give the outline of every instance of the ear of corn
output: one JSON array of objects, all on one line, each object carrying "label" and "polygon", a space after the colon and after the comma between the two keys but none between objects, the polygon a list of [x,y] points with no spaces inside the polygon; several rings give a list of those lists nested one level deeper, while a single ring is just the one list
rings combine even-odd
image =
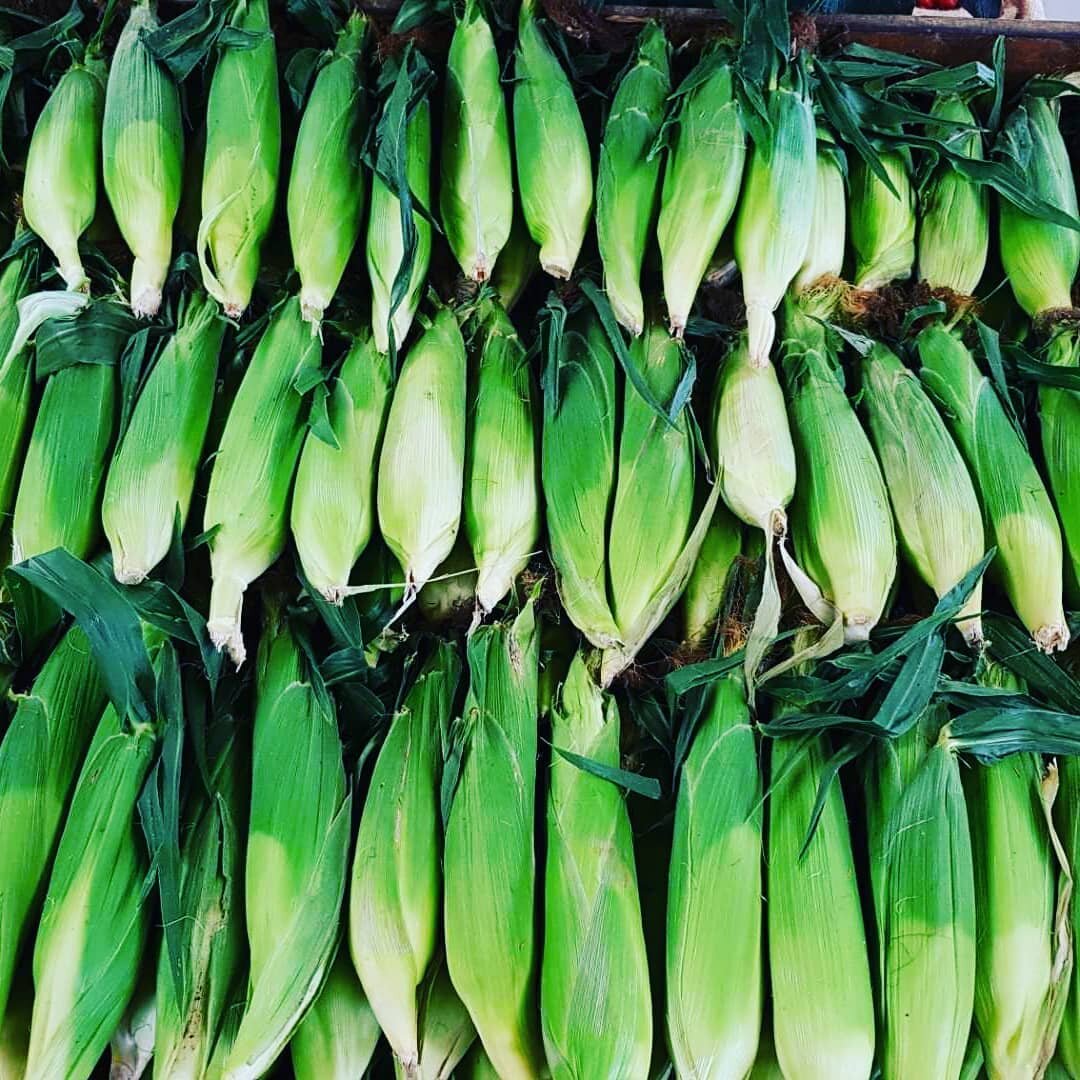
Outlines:
[{"label": "ear of corn", "polygon": [[367,19],[355,11],[339,34],[333,54],[316,77],[302,117],[293,154],[286,206],[293,260],[300,278],[300,302],[304,318],[317,324],[333,298],[359,235],[366,194],[365,173],[361,158],[367,126],[367,102],[361,66],[367,33]]},{"label": "ear of corn", "polygon": [[607,594],[607,529],[614,497],[616,476],[616,424],[617,416],[615,358],[599,320],[590,314],[572,324],[564,339],[565,361],[559,372],[559,400],[546,400],[542,439],[542,477],[551,558],[556,570],[560,600],[571,620],[597,648],[617,644],[619,633]]},{"label": "ear of corn", "polygon": [[303,400],[296,387],[297,379],[318,367],[321,359],[320,339],[312,336],[302,319],[298,300],[292,297],[276,311],[256,348],[231,407],[213,465],[204,513],[204,530],[216,529],[211,542],[212,588],[208,629],[217,648],[226,648],[238,665],[246,656],[240,625],[244,590],[276,560],[285,546],[289,493],[304,437]]},{"label": "ear of corn", "polygon": [[460,533],[449,556],[437,569],[434,575],[418,593],[416,599],[417,606],[426,621],[434,626],[451,625],[467,626],[478,619],[477,596],[477,576],[474,559],[463,533]]},{"label": "ear of corn", "polygon": [[814,214],[814,185],[817,177],[816,134],[811,94],[806,75],[794,64],[785,78],[767,94],[768,127],[762,138],[755,139],[746,167],[745,183],[735,222],[734,242],[736,259],[742,277],[747,316],[750,364],[759,367],[768,365],[776,328],[774,313],[806,258]]},{"label": "ear of corn", "polygon": [[15,563],[61,546],[80,559],[89,555],[99,534],[99,498],[114,434],[116,393],[116,369],[108,363],[77,363],[49,376],[39,404],[20,477],[12,526],[12,558]]},{"label": "ear of corn", "polygon": [[980,373],[972,356],[957,335],[937,323],[923,330],[918,339],[922,378],[931,394],[937,399],[966,460],[979,493],[988,530],[998,554],[995,561],[1013,607],[1041,650],[1048,652],[1066,647],[1070,636],[1062,607],[1063,552],[1060,531],[1053,507],[1040,476],[1018,433],[1012,426],[988,379]]},{"label": "ear of corn", "polygon": [[[1063,848],[1066,861],[1072,869],[1080,864],[1080,757],[1067,755],[1058,760],[1060,790],[1053,809],[1053,820]],[[1074,961],[1069,978],[1066,1001],[1059,1035],[1057,1051],[1060,1062],[1070,1077],[1080,1073],[1080,967]],[[1069,909],[1069,932],[1074,943],[1080,931],[1080,906],[1073,902]]]},{"label": "ear of corn", "polygon": [[[405,293],[392,313],[394,284],[405,256],[401,203],[395,193],[377,173],[372,178],[371,204],[366,243],[366,260],[372,291],[372,326],[376,347],[383,353],[390,352],[390,334],[392,329],[395,350],[400,349],[409,332],[424,292],[431,255],[432,231],[430,222],[414,208],[412,218],[416,233],[416,247]],[[405,156],[406,176],[413,201],[429,209],[431,192],[431,129],[430,106],[426,96],[417,103],[407,122]]]},{"label": "ear of corn", "polygon": [[189,297],[175,332],[151,370],[109,468],[102,503],[102,523],[112,549],[114,573],[120,582],[137,583],[146,578],[168,553],[179,514],[181,528],[185,522],[201,458],[215,389],[219,355],[226,327],[213,300],[197,292]]},{"label": "ear of corn", "polygon": [[[1018,303],[1031,316],[1072,307],[1071,291],[1080,265],[1080,232],[1028,214],[1003,197],[999,202],[999,244],[1002,263]],[[1059,103],[1030,93],[1007,120],[1003,138],[1023,151],[1024,159],[1023,178],[1034,196],[1075,218],[1078,213],[1077,193],[1069,155],[1059,127]]]},{"label": "ear of corn", "polygon": [[547,818],[547,857],[544,900],[545,913],[541,1005],[544,1044],[553,1077],[647,1076],[652,1048],[652,1021],[648,971],[629,818],[621,792],[613,783],[586,772],[559,754],[561,749],[609,767],[620,767],[620,715],[614,699],[602,692],[588,672],[583,654],[579,652],[572,664],[552,717],[553,754]]},{"label": "ear of corn", "polygon": [[363,992],[349,958],[347,946],[342,945],[323,986],[311,1008],[297,1029],[290,1043],[290,1055],[296,1080],[352,1080],[365,1074],[381,1035],[379,1025]]},{"label": "ear of corn", "polygon": [[740,523],[724,505],[717,505],[682,599],[683,619],[683,641],[694,648],[705,645],[715,630],[722,606],[729,573],[741,549],[742,539]]},{"label": "ear of corn", "polygon": [[[444,957],[440,957],[431,969],[420,991],[420,1055],[418,1074],[420,1080],[447,1080],[458,1075],[457,1070],[472,1045],[480,1045],[476,1038],[476,1031],[468,1012],[451,982]],[[395,1075],[401,1080],[405,1080],[406,1074],[399,1059],[395,1058]]]},{"label": "ear of corn", "polygon": [[1046,470],[1057,510],[1074,583],[1080,583],[1080,395],[1073,391],[1045,385],[1039,388],[1039,412],[1043,453]]},{"label": "ear of corn", "polygon": [[[980,561],[985,551],[982,513],[968,470],[940,415],[916,377],[886,346],[877,343],[863,359],[863,402],[866,409],[870,431],[887,484],[903,550],[923,581],[941,598]],[[981,643],[982,582],[978,582],[966,603],[957,626],[971,645]]]},{"label": "ear of corn", "polygon": [[101,718],[80,773],[55,858],[34,947],[35,996],[26,1073],[27,1080],[53,1080],[57,1077],[88,1080],[108,1043],[135,988],[150,920],[143,884],[149,869],[135,807],[153,759],[156,736],[152,726],[123,719],[110,704]]},{"label": "ear of corn", "polygon": [[597,238],[604,267],[604,284],[616,318],[635,336],[641,333],[646,321],[640,281],[646,248],[653,231],[658,203],[661,156],[648,157],[664,118],[671,84],[668,43],[662,26],[651,21],[639,36],[634,64],[624,74],[616,90],[600,147],[596,197]]},{"label": "ear of corn", "polygon": [[89,56],[84,63],[74,63],[58,82],[37,121],[28,149],[22,203],[23,213],[31,229],[41,237],[57,259],[62,277],[68,289],[89,292],[89,285],[78,249],[78,241],[93,219],[96,209],[106,77],[103,61]]},{"label": "ear of corn", "polygon": [[445,90],[440,189],[441,218],[448,242],[466,278],[478,281],[487,280],[510,233],[514,207],[509,128],[498,53],[479,0],[467,0],[462,16],[457,21],[448,56]]},{"label": "ear of corn", "polygon": [[679,778],[670,868],[667,928],[667,1035],[677,1076],[746,1076],[755,1061],[762,1020],[762,864],[761,785],[755,741],[740,675],[727,675],[708,688],[704,711]]},{"label": "ear of corn", "polygon": [[[440,765],[442,741],[447,732],[461,665],[453,645],[443,642],[425,665],[393,720],[376,762],[363,811],[353,865],[350,901],[350,938],[352,957],[371,1007],[396,1056],[407,1072],[415,1069],[421,1056],[418,1022],[418,989],[431,963],[438,940],[440,905]],[[385,841],[390,834],[397,839],[391,845]]]},{"label": "ear of corn", "polygon": [[581,114],[569,79],[538,21],[537,0],[523,0],[519,16],[517,51],[515,55],[514,120],[515,157],[523,212],[529,231],[540,248],[540,264],[546,272],[557,278],[569,278],[574,268],[590,221],[593,199],[592,157]]},{"label": "ear of corn", "polygon": [[0,1017],[4,1014],[19,954],[26,939],[28,917],[44,882],[69,795],[79,767],[106,703],[105,692],[84,634],[75,627],[63,637],[45,663],[27,695],[21,698],[0,746],[0,832],[5,837],[0,865]]},{"label": "ear of corn", "polygon": [[0,530],[4,526],[11,507],[22,462],[28,425],[31,418],[32,376],[31,352],[19,332],[20,315],[16,306],[28,291],[30,282],[26,255],[10,260],[0,275]]},{"label": "ear of corn", "polygon": [[251,800],[245,871],[245,907],[250,960],[250,979],[246,1011],[223,1067],[226,1076],[238,1080],[262,1076],[284,1048],[318,994],[333,960],[346,879],[351,810],[334,707],[324,688],[320,693],[302,674],[298,647],[286,629],[279,629],[271,617],[261,645],[256,687]]},{"label": "ear of corn", "polygon": [[405,571],[408,595],[413,596],[451,552],[459,529],[463,494],[466,424],[467,367],[464,343],[455,315],[446,308],[440,310],[410,351],[401,370],[390,407],[378,471],[378,511],[381,534]]},{"label": "ear of corn", "polygon": [[672,331],[680,337],[684,331],[694,297],[735,208],[741,185],[746,152],[744,131],[734,87],[733,67],[724,53],[718,50],[708,53],[680,87],[676,128],[666,162],[657,231],[663,266],[663,283]]},{"label": "ear of corn", "polygon": [[535,422],[536,402],[531,370],[524,347],[503,307],[496,300],[484,313],[478,348],[472,349],[469,397],[469,431],[465,465],[464,528],[478,572],[477,601],[480,611],[489,613],[509,591],[536,547],[540,524]]},{"label": "ear of corn", "polygon": [[896,191],[895,195],[861,158],[851,165],[850,232],[855,255],[855,285],[861,289],[876,290],[892,282],[910,277],[915,261],[915,236],[916,228],[915,195],[906,153],[892,150],[879,153],[879,161]]},{"label": "ear of corn", "polygon": [[809,236],[804,260],[795,278],[794,290],[804,304],[807,291],[838,278],[842,271],[846,249],[847,229],[847,200],[844,156],[842,152],[827,131],[819,127],[817,134],[816,173],[813,187],[814,197]]},{"label": "ear of corn", "polygon": [[210,791],[197,796],[183,822],[189,826],[181,853],[180,908],[184,915],[180,928],[180,957],[186,977],[187,999],[180,998],[166,942],[158,956],[156,993],[157,1007],[154,1074],[161,1077],[196,1078],[204,1076],[228,1006],[241,978],[245,944],[242,900],[243,836],[247,814],[247,754],[234,734],[214,759]]},{"label": "ear of corn", "polygon": [[132,309],[137,316],[154,316],[160,307],[161,293],[171,260],[173,221],[178,210],[183,173],[184,141],[178,88],[163,65],[153,56],[142,37],[159,27],[152,0],[139,0],[133,6],[114,53],[106,89],[102,135],[103,183],[121,233],[134,256],[130,301]]},{"label": "ear of corn", "polygon": [[[258,272],[262,245],[270,225],[276,200],[281,138],[276,51],[269,21],[268,0],[238,0],[230,16],[229,26],[258,40],[222,48],[210,84],[206,117],[206,143],[201,196],[202,213],[197,244],[204,286],[232,317],[247,309]],[[212,269],[205,256],[209,249]]]},{"label": "ear of corn", "polygon": [[976,917],[971,845],[967,813],[957,758],[944,740],[928,747],[924,731],[917,727],[899,740],[907,746],[885,748],[893,778],[878,777],[867,801],[877,805],[870,820],[876,915],[882,951],[882,990],[883,1028],[880,1059],[883,1077],[958,1076],[964,1060],[972,1018],[976,960]]},{"label": "ear of corn", "polygon": [[544,1074],[544,1061],[536,999],[538,951],[535,935],[535,873],[534,828],[537,741],[537,684],[538,638],[531,601],[511,625],[482,626],[471,635],[468,645],[470,685],[463,712],[465,746],[461,772],[446,826],[444,919],[448,968],[455,988],[468,1009],[486,1052],[504,1080],[523,1080]]},{"label": "ear of corn", "polygon": [[896,543],[887,489],[872,448],[841,385],[824,327],[789,303],[784,369],[788,381],[790,416],[800,474],[791,515],[797,556],[801,565],[843,622],[846,641],[866,641],[884,612],[896,571]]},{"label": "ear of corn", "polygon": [[298,466],[291,507],[291,529],[304,572],[312,586],[331,602],[340,603],[346,594],[352,569],[370,540],[374,517],[376,468],[391,395],[390,359],[376,350],[370,335],[365,333],[355,339],[329,392],[328,415],[337,447],[329,445],[314,430],[307,433]]},{"label": "ear of corn", "polygon": [[869,1077],[874,1059],[875,1021],[868,955],[848,822],[842,791],[837,780],[830,784],[822,813],[808,847],[802,852],[827,764],[828,747],[819,736],[804,744],[789,738],[772,741],[767,863],[768,935],[773,1013],[772,1024],[777,1058],[784,1075],[803,1078]]},{"label": "ear of corn", "polygon": [[[949,162],[941,162],[935,170],[921,196],[918,242],[918,276],[933,288],[944,288],[964,296],[972,294],[978,285],[986,265],[989,245],[989,194],[986,187],[961,174]],[[944,121],[976,127],[977,121],[970,107],[958,95],[946,95],[937,97],[930,114]],[[958,133],[954,127],[949,142],[953,150],[975,160],[983,160],[982,134],[976,129]],[[949,136],[947,128],[942,134]]]},{"label": "ear of corn", "polygon": [[[1053,1052],[1060,1022],[1064,995],[1055,988],[1055,957],[1057,866],[1042,787],[1042,761],[1034,754],[1015,754],[995,764],[967,769],[963,780],[969,815],[974,869],[977,945],[974,1011],[989,1074],[996,1077],[1039,1075]],[[1022,686],[1008,671],[989,661],[979,680],[983,684],[1021,692]]]},{"label": "ear of corn", "polygon": [[539,249],[530,234],[519,206],[515,205],[510,233],[497,261],[491,277],[491,284],[507,312],[511,312],[539,268]]}]

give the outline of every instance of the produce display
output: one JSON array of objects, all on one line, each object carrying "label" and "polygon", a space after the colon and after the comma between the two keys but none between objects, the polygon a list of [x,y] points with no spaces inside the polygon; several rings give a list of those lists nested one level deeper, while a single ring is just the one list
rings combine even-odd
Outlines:
[{"label": "produce display", "polygon": [[422,0],[366,11],[344,0],[76,0],[0,12],[0,689],[0,1080],[358,1078],[553,1080],[1032,1080],[1080,1076],[1080,906],[1080,341],[1079,80],[1059,71],[1017,80],[1003,39],[982,59],[952,67],[854,42],[819,42],[813,19],[778,0],[728,2],[716,33],[687,41],[659,22],[606,25],[589,5],[537,0]]}]

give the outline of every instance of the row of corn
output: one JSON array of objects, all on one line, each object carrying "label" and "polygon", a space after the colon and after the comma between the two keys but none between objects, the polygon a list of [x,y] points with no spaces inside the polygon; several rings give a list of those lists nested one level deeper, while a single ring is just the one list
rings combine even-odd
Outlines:
[{"label": "row of corn", "polygon": [[[346,772],[335,700],[283,609],[268,605],[251,705],[214,712],[182,799],[177,893],[157,909],[149,894],[153,868],[137,822],[151,815],[145,789],[170,710],[142,723],[123,716],[109,697],[86,634],[75,626],[61,639],[17,707],[0,747],[0,1075],[9,1080],[90,1078],[111,1042],[113,1077],[258,1077],[287,1059],[296,1078],[363,1076],[384,1037],[400,1077],[651,1077],[669,1059],[677,1077],[897,1078],[1042,1077],[1053,1059],[1066,1076],[1080,1076],[1080,980],[1074,978],[1071,868],[1080,854],[1080,771],[1073,756],[1048,766],[1028,752],[988,765],[967,763],[947,705],[933,705],[901,739],[876,744],[853,773],[849,790],[822,785],[831,764],[827,738],[757,737],[740,672],[729,672],[696,693],[662,858],[646,857],[647,835],[633,833],[625,797],[610,777],[620,770],[620,705],[598,686],[586,652],[541,660],[541,626],[530,601],[513,621],[479,627],[468,639],[465,672],[457,644],[434,640],[422,650],[378,749],[360,806]],[[160,696],[192,716],[199,708],[165,634],[143,630]],[[987,691],[1022,692],[1010,670],[985,660],[976,679]],[[803,708],[791,698],[774,708],[774,720]],[[541,723],[552,754],[538,766]]]}]

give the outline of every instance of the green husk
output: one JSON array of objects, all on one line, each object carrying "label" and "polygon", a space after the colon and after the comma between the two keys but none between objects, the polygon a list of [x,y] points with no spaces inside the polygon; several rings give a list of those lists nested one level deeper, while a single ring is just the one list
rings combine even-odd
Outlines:
[{"label": "green husk", "polygon": [[0,833],[5,837],[0,868],[0,1018],[4,1015],[16,965],[29,928],[28,921],[43,886],[72,786],[106,702],[105,691],[84,633],[73,627],[56,645],[27,694],[20,699],[0,746]]},{"label": "green husk", "polygon": [[156,361],[135,404],[127,428],[113,456],[105,484],[102,506],[102,523],[112,549],[114,576],[123,583],[140,583],[167,556],[177,525],[184,527],[201,459],[215,391],[219,356],[226,326],[215,304],[207,295],[193,292],[179,318],[177,329]]},{"label": "green husk", "polygon": [[465,276],[470,280],[483,281],[490,277],[500,252],[510,236],[514,205],[509,127],[498,54],[490,26],[485,18],[479,0],[467,0],[462,15],[457,19],[447,62],[441,147],[440,210],[446,238]]},{"label": "green husk", "polygon": [[483,1048],[482,1043],[476,1042],[461,1064],[461,1074],[462,1080],[498,1080],[499,1075]]},{"label": "green husk", "polygon": [[8,1000],[6,1011],[0,1008],[0,1080],[22,1080],[25,1072],[33,1000],[32,983],[26,972],[20,979]]},{"label": "green husk", "polygon": [[896,542],[888,494],[878,461],[840,382],[839,363],[832,351],[825,327],[788,300],[784,360],[791,424],[800,475],[790,516],[798,561],[809,580],[795,579],[804,600],[823,622],[842,617],[846,642],[866,641],[883,614],[896,572]]},{"label": "green husk", "polygon": [[511,625],[480,626],[467,641],[470,684],[462,715],[464,754],[446,828],[444,860],[444,919],[448,968],[456,990],[469,1011],[486,1052],[504,1080],[527,1080],[545,1072],[535,992],[539,952],[535,929],[535,879],[534,826],[537,744],[537,682],[538,636],[531,600]]},{"label": "green husk", "polygon": [[305,433],[303,399],[296,383],[320,365],[321,345],[302,319],[299,301],[292,297],[276,311],[255,350],[233,402],[213,464],[203,519],[204,530],[216,529],[211,539],[211,571],[213,580],[208,628],[216,648],[225,648],[238,666],[247,657],[241,630],[242,600],[247,587],[277,559],[285,547],[289,496]]},{"label": "green husk", "polygon": [[660,155],[648,156],[663,123],[671,86],[669,45],[662,25],[650,21],[639,34],[634,63],[626,69],[615,91],[600,148],[596,195],[596,217],[597,237],[604,268],[604,285],[616,319],[636,337],[645,326],[645,310],[640,281],[646,248],[653,232],[659,201]]},{"label": "green husk", "polygon": [[[1080,867],[1080,757],[1066,755],[1059,758],[1059,791],[1053,807],[1053,820],[1064,852],[1065,860],[1070,868]],[[1080,1075],[1080,966],[1074,963],[1068,981],[1068,992],[1059,1034],[1057,1054],[1069,1077]],[[1080,941],[1080,905],[1074,902],[1069,908],[1068,929],[1072,942]]]},{"label": "green husk", "polygon": [[1044,462],[1050,486],[1058,513],[1067,555],[1070,561],[1073,581],[1080,584],[1080,395],[1075,391],[1049,386],[1041,386],[1039,390],[1039,412]]},{"label": "green husk", "polygon": [[415,1069],[421,1057],[418,989],[432,962],[438,940],[440,908],[440,775],[442,742],[448,730],[461,666],[455,647],[444,641],[430,657],[393,719],[375,765],[361,819],[352,872],[349,915],[351,953],[368,1001],[396,1056],[408,1072]]},{"label": "green husk", "polygon": [[320,992],[290,1041],[290,1054],[295,1080],[353,1080],[364,1075],[374,1054],[381,1031],[351,964],[346,946],[342,945]]},{"label": "green husk", "polygon": [[356,337],[329,392],[328,416],[336,447],[329,445],[317,431],[308,430],[297,470],[291,507],[291,530],[304,572],[312,586],[330,602],[340,604],[347,595],[351,571],[371,538],[375,506],[375,482],[378,457],[391,396],[390,359],[376,350],[369,333]]},{"label": "green husk", "polygon": [[135,0],[113,56],[106,89],[102,133],[102,155],[104,187],[121,233],[134,256],[130,301],[136,316],[155,316],[160,308],[162,290],[171,261],[173,222],[179,206],[183,175],[184,143],[179,91],[170,74],[148,49],[143,36],[154,32],[159,26],[152,0]]},{"label": "green husk", "polygon": [[[984,272],[989,248],[989,193],[986,187],[963,175],[950,162],[942,161],[935,169],[921,193],[918,242],[918,277],[934,289],[947,289],[963,297],[974,293]],[[937,96],[931,111],[932,116],[953,125],[969,125],[973,130],[959,132],[954,128],[943,128],[940,134],[948,138],[953,151],[973,160],[981,161],[983,157],[982,133],[975,129],[977,121],[969,105],[957,95]]]},{"label": "green husk", "polygon": [[667,929],[667,1036],[676,1073],[681,1076],[746,1076],[757,1054],[763,1007],[762,946],[762,789],[755,742],[741,676],[733,673],[720,678],[705,691],[704,711],[679,778],[670,866]]},{"label": "green husk", "polygon": [[509,236],[495,265],[491,278],[492,287],[499,297],[506,311],[511,312],[539,268],[539,249],[529,233],[520,208],[516,203]]},{"label": "green husk", "polygon": [[366,174],[361,160],[368,122],[368,108],[363,73],[363,56],[368,30],[367,18],[359,12],[353,12],[338,36],[333,52],[317,75],[302,116],[293,154],[286,205],[293,261],[300,278],[300,300],[303,317],[317,325],[334,297],[360,233],[366,194]]},{"label": "green husk", "polygon": [[515,155],[522,210],[530,233],[540,248],[539,258],[543,270],[556,278],[569,278],[573,271],[591,218],[593,189],[591,153],[581,114],[569,79],[538,21],[537,0],[522,0],[519,17],[513,106]]},{"label": "green husk", "polygon": [[333,701],[315,676],[306,676],[297,643],[272,613],[261,641],[256,684],[251,800],[245,870],[245,911],[251,964],[247,1007],[222,1069],[231,1080],[252,1080],[263,1075],[287,1044],[319,992],[334,959],[342,902],[346,886],[351,810]]},{"label": "green husk", "polygon": [[[983,558],[985,543],[981,508],[967,468],[940,415],[915,375],[885,346],[877,343],[862,361],[862,401],[866,409],[871,434],[886,480],[903,550],[923,581],[941,598]],[[966,602],[957,625],[970,645],[979,646],[983,640],[981,617],[983,582],[979,579]]]},{"label": "green husk", "polygon": [[155,1052],[157,1009],[154,973],[153,948],[146,950],[136,988],[110,1041],[110,1080],[139,1080],[147,1071]]},{"label": "green husk", "polygon": [[814,187],[817,176],[816,133],[809,81],[799,65],[792,65],[779,85],[769,89],[766,104],[768,128],[755,141],[747,162],[744,186],[735,222],[734,251],[742,279],[748,324],[749,358],[752,367],[768,366],[776,331],[775,312],[806,258],[814,218]]},{"label": "green husk", "polygon": [[406,575],[406,600],[410,600],[449,555],[457,536],[461,518],[465,458],[467,367],[464,343],[456,318],[448,308],[440,309],[407,355],[395,387],[379,462],[377,499],[380,531]]},{"label": "green husk", "polygon": [[[476,1031],[467,1009],[458,996],[451,982],[444,957],[440,956],[431,969],[420,990],[420,1058],[416,1076],[421,1080],[450,1080],[472,1045],[480,1045],[476,1039]],[[405,1080],[406,1074],[399,1059],[395,1059],[395,1077]]]},{"label": "green husk", "polygon": [[712,49],[702,59],[677,90],[677,121],[666,161],[657,233],[662,258],[664,291],[672,332],[682,337],[696,292],[734,211],[741,186],[746,151],[745,134],[735,91],[733,66],[723,49]]},{"label": "green husk", "polygon": [[644,1076],[648,1071],[653,1046],[650,988],[629,816],[620,790],[610,781],[588,773],[559,754],[563,750],[612,769],[620,766],[620,716],[615,700],[601,691],[587,669],[584,654],[576,654],[552,715],[552,763],[547,815],[547,856],[544,897],[545,920],[542,968],[541,1017],[547,1059],[554,1079],[588,1076]]},{"label": "green husk", "polygon": [[878,160],[896,190],[895,195],[861,157],[851,163],[849,219],[851,241],[855,255],[855,284],[859,289],[876,290],[892,282],[910,277],[915,262],[916,202],[907,153],[899,150],[879,151]]},{"label": "green husk", "polygon": [[[210,86],[206,114],[206,144],[201,194],[202,215],[196,246],[202,271],[203,285],[231,317],[239,316],[247,308],[258,273],[262,246],[272,221],[277,191],[281,135],[276,49],[270,25],[268,0],[236,0],[227,25],[246,39],[220,48]],[[205,257],[209,250],[212,268]]]},{"label": "green husk", "polygon": [[97,55],[88,55],[83,63],[74,62],[57,83],[37,121],[28,149],[22,195],[22,212],[30,228],[41,237],[57,259],[66,288],[89,293],[89,281],[84,270],[77,241],[90,225],[96,210],[106,78],[104,62]]},{"label": "green husk", "polygon": [[740,552],[742,543],[742,530],[739,522],[724,505],[717,505],[681,601],[683,616],[683,641],[693,648],[705,646],[714,633],[723,603],[729,572]]},{"label": "green husk", "polygon": [[[817,736],[804,744],[792,737],[772,741],[767,865],[768,933],[773,1015],[772,1024],[777,1058],[785,1076],[805,1078],[869,1077],[874,1060],[875,1016],[868,955],[847,815],[840,785],[832,782],[812,839],[804,849],[829,751],[824,740]],[[796,706],[784,706],[787,712],[799,711]]]},{"label": "green husk", "polygon": [[468,439],[465,466],[463,527],[478,571],[476,588],[478,611],[488,613],[506,596],[536,548],[540,525],[536,434],[534,429],[535,395],[533,379],[525,348],[503,307],[495,300],[482,311],[478,340],[470,351]]},{"label": "green husk", "polygon": [[835,283],[842,271],[846,250],[847,225],[846,163],[842,152],[825,129],[819,128],[817,133],[816,174],[813,188],[814,198],[809,237],[805,257],[793,283],[793,290],[804,304],[814,292]]},{"label": "green husk", "polygon": [[1031,633],[1037,647],[1047,653],[1065,648],[1070,637],[1062,606],[1063,558],[1061,535],[1054,509],[1040,476],[1019,434],[1013,427],[989,380],[983,376],[958,335],[935,323],[921,332],[916,342],[922,366],[920,374],[930,393],[936,398],[966,460],[980,497],[989,538],[997,548],[996,563],[1012,606]]}]

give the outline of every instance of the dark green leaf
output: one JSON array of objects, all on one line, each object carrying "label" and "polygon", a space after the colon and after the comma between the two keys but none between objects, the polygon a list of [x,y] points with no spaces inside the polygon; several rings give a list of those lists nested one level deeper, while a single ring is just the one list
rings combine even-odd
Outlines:
[{"label": "dark green leaf", "polygon": [[52,374],[76,364],[117,365],[128,341],[138,328],[138,322],[127,308],[114,301],[93,301],[73,317],[48,319],[37,331],[36,340],[35,376],[40,381]]},{"label": "dark green leaf", "polygon": [[657,800],[662,797],[662,787],[657,779],[613,767],[556,746],[552,745],[553,751],[570,763],[584,772],[610,782],[622,788],[626,791]]}]

